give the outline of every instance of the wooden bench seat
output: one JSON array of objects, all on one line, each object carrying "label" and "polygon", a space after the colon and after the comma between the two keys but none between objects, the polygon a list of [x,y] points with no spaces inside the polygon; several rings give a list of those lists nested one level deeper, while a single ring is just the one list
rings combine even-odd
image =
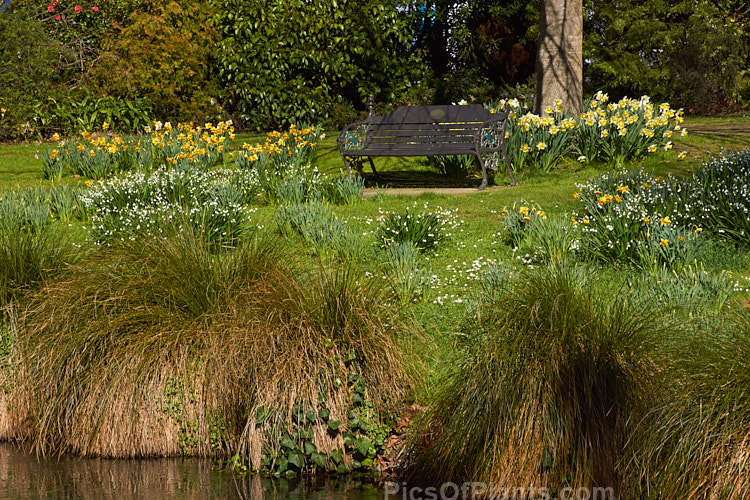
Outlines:
[{"label": "wooden bench seat", "polygon": [[497,169],[501,155],[512,183],[519,184],[507,159],[504,140],[508,111],[496,114],[479,105],[403,106],[383,116],[375,115],[370,102],[370,113],[365,120],[353,123],[344,128],[337,141],[344,162],[350,173],[352,163],[361,173],[363,160],[369,161],[373,174],[377,175],[372,157],[396,157],[474,155],[478,158],[482,171],[481,191],[487,186],[487,168]]}]

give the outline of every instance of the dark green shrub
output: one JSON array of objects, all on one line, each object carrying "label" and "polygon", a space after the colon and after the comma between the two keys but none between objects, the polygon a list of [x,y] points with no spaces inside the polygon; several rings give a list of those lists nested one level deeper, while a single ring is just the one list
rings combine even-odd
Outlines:
[{"label": "dark green shrub", "polygon": [[14,140],[36,136],[48,135],[59,126],[52,111],[56,102],[64,100],[67,95],[67,82],[71,76],[69,68],[61,67],[60,60],[66,58],[65,49],[58,41],[48,35],[43,26],[26,14],[18,11],[18,13],[0,15],[0,77],[0,140]]},{"label": "dark green shrub", "polygon": [[290,123],[341,121],[337,116],[348,114],[349,104],[361,109],[367,96],[375,94],[390,102],[392,92],[398,92],[422,79],[420,58],[409,54],[413,40],[407,25],[407,18],[390,3],[379,0],[367,3],[350,0],[274,0],[270,2],[254,0],[211,1],[216,13],[214,21],[221,36],[221,43],[217,44],[218,69],[223,83],[223,96],[236,109],[240,119],[259,129],[277,128]]},{"label": "dark green shrub", "polygon": [[217,100],[219,92],[216,76],[212,71],[212,51],[217,48],[218,34],[209,22],[211,8],[208,3],[191,3],[184,0],[171,0],[166,2],[148,1],[140,3],[114,31],[100,58],[95,62],[86,75],[86,83],[103,94],[114,96],[108,109],[118,110],[119,115],[134,115],[126,103],[130,102],[137,110],[145,108],[142,98],[148,97],[153,106],[153,116],[172,121],[214,121],[224,119],[225,114]]}]

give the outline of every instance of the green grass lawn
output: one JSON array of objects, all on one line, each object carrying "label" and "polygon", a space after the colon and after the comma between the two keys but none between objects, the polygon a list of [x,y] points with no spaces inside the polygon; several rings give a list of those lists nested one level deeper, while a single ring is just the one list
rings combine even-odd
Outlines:
[{"label": "green grass lawn", "polygon": [[[642,163],[644,168],[661,174],[672,173],[681,174],[725,150],[736,150],[750,148],[750,116],[738,115],[727,117],[687,117],[684,124],[690,133],[685,137],[674,138],[675,146],[673,153],[649,155]],[[454,187],[477,187],[480,179],[453,180],[443,178],[428,168],[425,158],[376,158],[375,162],[377,170],[382,173],[386,182],[376,180],[371,174],[369,167],[365,167],[365,176],[371,187],[382,186],[397,188]],[[52,142],[32,142],[0,146],[0,191],[50,185],[41,176],[41,162],[38,157],[53,146]],[[545,198],[536,194],[536,189],[545,194],[554,185],[568,183],[570,190],[574,184],[601,171],[602,165],[581,169],[577,164],[569,163],[560,166],[553,173],[545,175],[526,171],[518,173],[523,186],[515,189],[523,196],[536,199],[545,204],[549,204]],[[317,151],[314,163],[324,174],[335,174],[345,169],[336,144],[338,131],[328,131]],[[241,147],[243,143],[255,144],[264,141],[265,135],[238,134],[229,146],[230,152]],[[688,152],[688,160],[676,161],[674,151],[684,151]],[[499,185],[508,185],[506,176],[499,172],[496,178]],[[75,185],[84,182],[80,179],[67,177],[63,182]],[[558,196],[553,194],[552,204],[558,204]]]}]

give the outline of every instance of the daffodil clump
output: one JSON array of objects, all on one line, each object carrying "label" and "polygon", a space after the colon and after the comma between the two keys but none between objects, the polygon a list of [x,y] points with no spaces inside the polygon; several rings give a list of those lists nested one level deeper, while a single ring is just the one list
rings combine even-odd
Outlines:
[{"label": "daffodil clump", "polygon": [[[572,155],[575,160],[581,162],[600,160],[611,166],[621,166],[629,159],[643,156],[661,150],[669,150],[673,148],[672,138],[676,135],[686,136],[687,131],[683,126],[683,110],[673,110],[666,102],[655,106],[647,95],[635,100],[626,97],[615,103],[610,103],[607,94],[600,91],[587,101],[581,114],[576,117],[569,116],[559,100],[546,109],[543,117],[529,112],[529,104],[521,104],[518,99],[500,100],[495,108],[500,111],[510,108],[509,120],[506,132],[506,143],[509,160],[515,170],[520,170],[529,165],[548,173],[562,158]],[[686,155],[682,152],[679,156],[682,160]]]},{"label": "daffodil clump", "polygon": [[297,168],[304,164],[309,163],[319,142],[326,137],[319,127],[309,127],[299,128],[292,124],[287,132],[272,131],[268,133],[264,143],[252,145],[245,142],[235,160],[238,167],[245,168],[257,168],[262,165],[270,164],[273,168],[283,174],[284,170]]},{"label": "daffodil clump", "polygon": [[671,138],[675,135],[685,136],[688,130],[682,127],[684,111],[672,109],[666,102],[655,107],[648,96],[643,96],[639,99],[624,97],[616,103],[609,101],[608,95],[600,91],[587,101],[584,112],[579,116],[576,141],[578,152],[588,160],[598,159],[610,166],[622,167],[628,159],[644,156],[662,149],[667,151],[673,148]]},{"label": "daffodil clump", "polygon": [[62,177],[64,168],[68,166],[72,175],[77,175],[96,180],[103,180],[128,170],[149,171],[162,165],[183,169],[209,169],[223,159],[227,140],[235,137],[232,122],[207,123],[203,126],[198,126],[193,123],[180,123],[175,126],[157,121],[145,128],[144,135],[128,139],[109,133],[109,125],[105,123],[102,131],[93,133],[81,132],[81,140],[76,142],[61,140],[57,134],[52,138],[56,143],[47,150],[42,157],[44,178],[57,179]]},{"label": "daffodil clump", "polygon": [[[72,175],[83,176],[96,180],[104,179],[132,167],[133,160],[129,152],[129,146],[121,137],[113,135],[83,132],[81,141],[76,142],[61,140],[58,134],[53,135],[54,144],[49,147],[41,158],[43,165],[42,174],[45,179],[58,180],[63,176],[64,169],[68,167]],[[104,129],[108,129],[106,122]]]},{"label": "daffodil clump", "polygon": [[133,172],[120,179],[116,178],[94,184],[88,192],[79,196],[86,212],[90,217],[90,231],[98,243],[106,243],[116,240],[133,239],[140,235],[153,233],[166,222],[178,225],[189,223],[214,243],[232,243],[247,225],[254,210],[247,206],[257,196],[258,184],[252,172],[221,169],[207,171],[160,168],[152,173]]},{"label": "daffodil clump", "polygon": [[82,141],[78,142],[74,147],[72,143],[67,144],[66,151],[70,167],[71,173],[95,180],[102,180],[133,167],[133,160],[129,153],[131,145],[126,143],[122,137],[116,135],[100,134],[91,134],[87,132],[82,132]]},{"label": "daffodil clump", "polygon": [[255,171],[265,196],[269,202],[278,203],[279,199],[278,191],[280,185],[288,178],[297,178],[308,183],[316,183],[320,181],[318,173],[309,167],[318,144],[326,136],[319,127],[299,127],[292,125],[288,131],[283,132],[273,131],[268,133],[264,143],[252,145],[245,142],[235,158],[235,164],[238,169]]},{"label": "daffodil clump", "polygon": [[183,169],[209,169],[222,159],[226,148],[227,139],[231,140],[235,138],[234,128],[231,120],[214,124],[209,122],[201,126],[194,123],[179,123],[175,127],[169,122],[163,123],[158,121],[154,122],[153,128],[147,127],[146,132],[155,164],[165,163],[170,166]]},{"label": "daffodil clump", "polygon": [[500,212],[503,218],[503,223],[506,234],[506,241],[515,247],[519,247],[535,225],[539,224],[542,220],[546,219],[546,215],[539,205],[522,199],[518,202],[514,203],[512,207],[505,207]]},{"label": "daffodil clump", "polygon": [[62,155],[60,151],[62,147],[57,145],[47,149],[47,150],[42,156],[42,161],[43,165],[42,174],[44,179],[53,180],[61,180],[65,164],[65,156],[64,149]]},{"label": "daffodil clump", "polygon": [[603,175],[578,186],[580,190],[572,195],[584,206],[578,216],[573,217],[573,221],[581,227],[585,248],[601,260],[612,263],[633,263],[649,267],[665,265],[673,269],[677,269],[689,264],[701,245],[700,237],[703,230],[702,222],[697,213],[691,188],[671,177],[665,178],[657,177],[640,169],[611,175]]},{"label": "daffodil clump", "polygon": [[685,179],[663,178],[646,173],[642,169],[601,176],[578,186],[580,190],[572,195],[582,203],[582,210],[574,220],[581,225],[590,250],[605,261],[616,262],[636,262],[651,267],[655,259],[659,263],[678,268],[690,263],[701,246],[704,231],[719,239],[729,239],[737,244],[750,247],[750,164],[750,151],[729,154],[707,162]]},{"label": "daffodil clump", "polygon": [[565,116],[559,100],[554,107],[547,108],[545,116],[536,115],[528,111],[528,103],[522,106],[517,99],[506,100],[500,101],[497,107],[499,111],[504,111],[507,107],[511,107],[505,138],[508,158],[514,170],[521,170],[527,165],[531,165],[546,172],[550,171],[560,160],[572,151],[574,134],[570,133],[577,127],[575,121]]}]

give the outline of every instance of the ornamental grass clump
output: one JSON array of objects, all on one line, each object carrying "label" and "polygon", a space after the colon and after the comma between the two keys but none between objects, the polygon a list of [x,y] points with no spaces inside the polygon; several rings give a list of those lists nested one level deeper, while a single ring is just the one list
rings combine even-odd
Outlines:
[{"label": "ornamental grass clump", "polygon": [[362,201],[364,190],[364,177],[349,174],[345,174],[335,178],[331,178],[324,182],[321,189],[323,198],[330,203],[337,205],[351,205]]},{"label": "ornamental grass clump", "polygon": [[3,193],[0,198],[0,317],[2,317],[4,307],[15,299],[21,298],[25,292],[37,285],[50,276],[74,255],[64,234],[54,225],[49,205],[45,199],[46,193],[41,189],[32,189],[23,191]]},{"label": "ornamental grass clump", "polygon": [[277,208],[273,221],[281,233],[288,237],[298,235],[317,253],[321,255],[331,255],[345,259],[351,259],[362,258],[366,252],[363,240],[355,235],[344,220],[339,219],[328,204],[321,201],[313,201],[306,203],[299,203],[288,205],[283,205]]},{"label": "ornamental grass clump", "polygon": [[376,424],[364,425],[371,409],[394,403],[404,396],[411,382],[399,339],[414,336],[416,327],[392,308],[385,307],[382,292],[355,266],[328,266],[323,261],[297,262],[279,239],[258,234],[232,249],[215,249],[187,223],[179,229],[166,226],[152,236],[102,248],[36,293],[19,324],[18,344],[30,401],[28,442],[40,453],[67,452],[91,456],[124,457],[191,455],[235,457],[235,462],[278,472],[344,468],[366,463],[374,437],[363,438]]},{"label": "ornamental grass clump", "polygon": [[656,389],[655,347],[671,334],[652,304],[631,302],[608,291],[608,283],[598,283],[593,272],[570,266],[553,266],[524,271],[499,285],[503,288],[476,302],[452,368],[423,421],[412,451],[415,464],[410,472],[413,481],[429,484],[480,482],[493,487],[485,493],[488,497],[520,484],[559,492],[563,487],[610,487],[623,496],[627,479],[617,466],[634,423],[646,412]]},{"label": "ornamental grass clump", "polygon": [[750,476],[747,472],[750,468],[750,314],[747,308],[743,307],[727,313],[722,323],[714,323],[711,328],[690,337],[671,349],[672,364],[667,367],[674,381],[667,394],[639,426],[634,434],[632,447],[635,451],[625,463],[631,473],[642,486],[639,497],[653,496],[666,500],[693,500],[711,498],[738,500],[747,498],[750,487]]},{"label": "ornamental grass clump", "polygon": [[433,277],[429,269],[419,265],[419,250],[407,242],[399,242],[391,245],[386,249],[387,267],[387,282],[391,286],[396,299],[402,304],[414,303],[423,299],[428,293],[432,284]]}]

